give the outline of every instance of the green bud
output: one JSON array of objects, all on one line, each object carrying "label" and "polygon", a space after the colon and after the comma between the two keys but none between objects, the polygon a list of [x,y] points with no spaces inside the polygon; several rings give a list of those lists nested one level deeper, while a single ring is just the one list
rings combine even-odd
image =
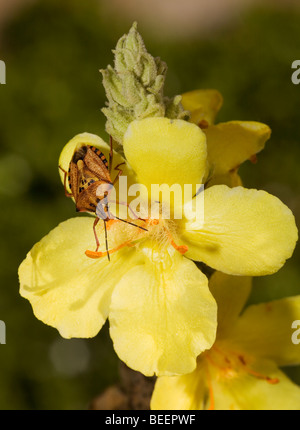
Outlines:
[{"label": "green bud", "polygon": [[188,119],[188,113],[182,109],[181,101],[181,96],[176,96],[171,99],[164,97],[163,91],[167,69],[167,65],[159,57],[155,58],[148,53],[142,38],[137,29],[137,24],[134,22],[128,34],[121,37],[117,43],[114,53],[114,68],[109,66],[104,70],[100,70],[103,77],[103,84],[105,89],[108,102],[106,107],[101,110],[107,118],[106,125],[106,130],[118,144],[122,145],[123,137],[128,125],[134,120],[153,116],[156,117],[163,117]]}]

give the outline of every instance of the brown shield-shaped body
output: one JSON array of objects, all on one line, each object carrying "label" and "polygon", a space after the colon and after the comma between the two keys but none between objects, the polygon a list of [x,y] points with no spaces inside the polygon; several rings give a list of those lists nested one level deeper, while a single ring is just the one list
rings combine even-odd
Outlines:
[{"label": "brown shield-shaped body", "polygon": [[105,197],[105,193],[102,195],[97,195],[97,190],[100,185],[107,184],[113,185],[112,183],[108,168],[108,163],[103,153],[98,149],[92,146],[86,145],[76,150],[70,163],[68,177],[69,186],[76,204],[76,210],[80,212],[90,212],[95,213],[96,207],[100,200]]},{"label": "brown shield-shaped body", "polygon": [[[93,258],[98,258],[107,255],[109,261],[110,257],[108,246],[107,231],[106,223],[111,219],[115,219],[134,226],[140,229],[147,231],[147,229],[111,214],[109,210],[108,198],[109,192],[123,171],[118,167],[124,163],[118,164],[114,169],[119,171],[113,183],[110,176],[110,170],[112,163],[113,150],[111,139],[110,162],[110,169],[108,163],[105,156],[99,149],[89,145],[79,145],[76,149],[69,165],[68,173],[60,167],[64,174],[64,184],[66,196],[74,198],[77,212],[89,212],[96,215],[93,228],[96,244],[96,251],[86,251],[87,256]],[[100,245],[96,230],[96,226],[100,219],[104,221],[104,225],[106,252],[97,252]],[[70,192],[66,189],[66,182],[67,178]],[[115,203],[122,204],[129,206],[125,203],[115,201]],[[121,246],[128,246],[128,242]],[[110,251],[114,253],[117,249]]]}]

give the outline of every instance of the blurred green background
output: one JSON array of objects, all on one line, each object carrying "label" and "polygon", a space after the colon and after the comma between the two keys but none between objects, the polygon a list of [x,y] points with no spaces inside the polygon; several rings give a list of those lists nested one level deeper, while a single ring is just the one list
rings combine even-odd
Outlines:
[{"label": "blurred green background", "polygon": [[[113,56],[111,52],[120,36],[129,31],[133,17],[117,8],[109,11],[101,1],[57,0],[36,1],[12,15],[2,26],[0,36],[0,59],[5,61],[7,70],[7,85],[0,85],[0,203],[1,259],[0,320],[5,321],[7,329],[7,345],[0,345],[0,409],[86,409],[93,397],[118,379],[117,367],[118,362],[113,350],[106,326],[95,339],[87,340],[62,340],[56,331],[34,318],[30,304],[19,296],[18,289],[17,268],[31,247],[60,222],[76,215],[71,200],[65,198],[57,167],[59,154],[65,143],[77,133],[87,131],[107,138],[104,128],[104,117],[100,110],[105,101],[99,70],[112,63]],[[272,129],[272,137],[254,165],[247,161],[241,168],[241,174],[246,186],[267,190],[277,196],[292,209],[300,226],[299,174],[300,144],[300,87],[291,83],[291,63],[300,57],[300,9],[273,7],[247,9],[222,25],[215,24],[201,32],[201,25],[190,34],[182,28],[177,35],[173,25],[167,26],[158,14],[155,29],[147,20],[147,13],[139,15],[139,29],[150,52],[166,61],[169,67],[165,93],[170,96],[198,88],[216,88],[224,95],[224,104],[217,121],[237,120],[257,120],[268,124]],[[300,255],[298,246],[293,256],[277,274],[255,279],[253,293],[250,299],[252,303],[300,293]],[[287,369],[290,376],[300,385],[300,369]]]}]

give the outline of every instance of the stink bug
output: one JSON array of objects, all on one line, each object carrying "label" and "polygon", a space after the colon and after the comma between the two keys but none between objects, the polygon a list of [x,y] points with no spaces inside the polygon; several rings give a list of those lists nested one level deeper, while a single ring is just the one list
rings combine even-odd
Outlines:
[{"label": "stink bug", "polygon": [[[87,212],[97,214],[93,225],[93,229],[96,242],[96,254],[100,245],[96,231],[96,226],[101,218],[104,222],[106,251],[109,261],[110,259],[108,248],[107,231],[106,222],[113,218],[147,231],[147,229],[111,214],[109,210],[108,200],[109,190],[115,184],[122,172],[120,167],[124,162],[117,165],[115,168],[118,172],[114,180],[111,179],[111,172],[113,156],[112,138],[110,138],[110,142],[109,165],[104,154],[97,148],[88,144],[77,147],[70,162],[68,172],[58,166],[64,173],[64,180],[65,196],[74,198],[77,212]],[[70,191],[69,193],[66,186],[67,179]],[[99,190],[105,189],[99,196]],[[125,204],[121,202],[114,202],[120,204]]]}]

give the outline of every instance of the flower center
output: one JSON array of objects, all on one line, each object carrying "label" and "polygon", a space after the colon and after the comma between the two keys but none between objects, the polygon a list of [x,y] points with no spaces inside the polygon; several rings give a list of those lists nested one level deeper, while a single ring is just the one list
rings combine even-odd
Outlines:
[{"label": "flower center", "polygon": [[210,401],[209,408],[207,409],[214,410],[214,395],[211,380],[211,375],[212,371],[217,372],[217,379],[225,379],[229,380],[240,376],[244,373],[273,385],[280,382],[278,378],[273,378],[267,375],[265,375],[253,369],[254,358],[239,352],[231,351],[226,350],[218,346],[214,345],[210,350],[204,353],[208,370],[208,385]]},{"label": "flower center", "polygon": [[181,245],[177,244],[177,230],[175,220],[167,220],[160,218],[159,219],[153,218],[143,219],[139,219],[129,222],[125,220],[117,220],[113,219],[106,222],[106,227],[107,233],[117,234],[119,233],[120,223],[122,223],[122,237],[125,236],[125,240],[118,245],[105,251],[96,251],[86,250],[85,253],[89,258],[100,258],[116,252],[125,247],[131,247],[140,246],[145,239],[149,239],[160,249],[164,249],[170,245],[177,251],[182,254],[186,253],[189,248],[185,245]]}]

